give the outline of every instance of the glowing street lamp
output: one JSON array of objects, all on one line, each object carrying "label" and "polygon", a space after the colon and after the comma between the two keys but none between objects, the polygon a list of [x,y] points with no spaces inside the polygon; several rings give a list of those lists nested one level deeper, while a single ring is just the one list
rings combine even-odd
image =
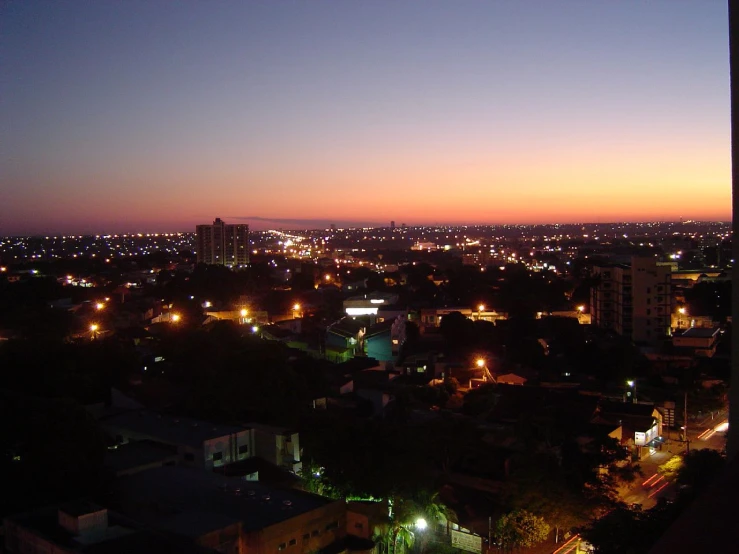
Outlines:
[{"label": "glowing street lamp", "polygon": [[478,368],[482,369],[485,365],[485,360],[481,358],[479,358],[476,360],[476,364]]},{"label": "glowing street lamp", "polygon": [[682,306],[678,308],[678,328],[682,328],[683,326],[683,318],[687,313],[687,309],[683,306]]},{"label": "glowing street lamp", "polygon": [[486,308],[484,304],[479,304],[478,307],[478,322],[481,318],[481,313],[486,310],[484,309]]},{"label": "glowing street lamp", "polygon": [[91,333],[91,339],[95,340],[97,332],[99,329],[99,325],[92,323],[89,328]]},{"label": "glowing street lamp", "polygon": [[99,311],[104,309],[105,308],[105,304],[101,302],[97,302],[95,306],[96,310],[98,310]]},{"label": "glowing street lamp", "polygon": [[636,381],[634,380],[627,380],[626,383],[629,387],[633,389],[633,395],[631,391],[627,391],[627,396],[631,396],[632,397],[632,401],[633,403],[637,403],[636,392]]},{"label": "glowing street lamp", "polygon": [[171,321],[174,323],[176,323],[180,321],[181,320],[181,316],[178,314],[176,313],[171,315]]},{"label": "glowing street lamp", "polygon": [[425,530],[428,526],[427,522],[424,518],[420,517],[416,520],[415,525],[415,526],[418,530],[422,531]]},{"label": "glowing street lamp", "polygon": [[293,317],[295,318],[299,317],[299,313],[301,308],[301,306],[299,303],[295,303],[293,306]]},{"label": "glowing street lamp", "polygon": [[584,311],[585,309],[585,306],[584,305],[581,305],[577,306],[577,310],[581,315]]}]

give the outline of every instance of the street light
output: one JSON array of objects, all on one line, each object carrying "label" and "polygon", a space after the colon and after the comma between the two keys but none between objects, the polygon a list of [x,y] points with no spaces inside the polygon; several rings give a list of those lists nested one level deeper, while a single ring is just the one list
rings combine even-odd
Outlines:
[{"label": "street light", "polygon": [[171,315],[171,321],[174,323],[176,323],[180,321],[181,320],[181,316],[180,315],[175,313]]},{"label": "street light", "polygon": [[299,303],[295,303],[293,306],[293,317],[296,318],[298,317],[299,312],[301,308],[301,306]]},{"label": "street light", "polygon": [[485,360],[481,358],[476,359],[476,366],[482,369],[485,365]]},{"label": "street light", "polygon": [[100,310],[104,309],[105,305],[105,304],[101,302],[97,302],[95,306],[96,310],[100,311]]},{"label": "street light", "polygon": [[683,318],[687,313],[687,309],[683,306],[682,306],[678,308],[678,327],[680,330],[683,326]]},{"label": "street light", "polygon": [[485,305],[483,304],[479,304],[478,307],[478,322],[481,318],[481,312],[485,311]]},{"label": "street light", "polygon": [[95,340],[94,339],[96,338],[96,332],[98,331],[99,327],[97,324],[91,324],[89,328],[91,332],[91,339]]},{"label": "street light", "polygon": [[244,308],[242,308],[239,313],[240,313],[241,320],[240,323],[242,324],[246,323],[246,317],[248,314],[248,310]]},{"label": "street light", "polygon": [[633,388],[633,396],[630,390],[627,393],[628,396],[632,396],[632,401],[633,403],[637,403],[636,392],[636,381],[634,380],[627,380],[626,383],[630,388]]},{"label": "street light", "polygon": [[584,305],[580,305],[578,307],[577,305],[577,310],[581,315],[584,311],[585,307]]},{"label": "street light", "polygon": [[420,517],[416,520],[415,524],[416,528],[421,531],[425,530],[428,526],[427,522],[424,518]]}]

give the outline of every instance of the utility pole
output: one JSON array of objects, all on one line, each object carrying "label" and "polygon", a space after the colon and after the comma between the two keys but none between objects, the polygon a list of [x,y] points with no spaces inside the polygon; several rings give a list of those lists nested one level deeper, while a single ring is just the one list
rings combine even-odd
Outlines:
[{"label": "utility pole", "polygon": [[686,454],[689,453],[689,448],[688,427],[688,423],[687,400],[687,389],[684,394],[684,434],[686,446]]}]

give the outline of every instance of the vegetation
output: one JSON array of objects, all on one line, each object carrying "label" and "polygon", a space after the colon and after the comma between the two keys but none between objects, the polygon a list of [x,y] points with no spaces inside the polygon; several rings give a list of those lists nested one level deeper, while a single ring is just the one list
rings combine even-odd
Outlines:
[{"label": "vegetation", "polygon": [[518,510],[504,515],[497,521],[495,529],[496,540],[503,551],[510,552],[518,548],[525,548],[534,546],[544,541],[549,533],[550,527],[544,520],[544,518],[537,516],[525,510]]}]

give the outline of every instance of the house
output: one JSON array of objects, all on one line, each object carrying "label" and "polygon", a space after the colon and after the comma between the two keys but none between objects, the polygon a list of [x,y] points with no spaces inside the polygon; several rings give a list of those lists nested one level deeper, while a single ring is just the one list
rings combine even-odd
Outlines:
[{"label": "house", "polygon": [[502,374],[495,377],[497,384],[517,385],[521,386],[525,384],[529,380],[521,375],[512,372],[510,373]]},{"label": "house", "polygon": [[326,348],[331,347],[339,349],[344,352],[351,351],[356,354],[363,352],[363,340],[366,330],[365,324],[350,317],[345,317],[326,328]]},{"label": "house", "polygon": [[401,316],[396,317],[398,318],[374,324],[368,328],[363,338],[364,350],[367,356],[382,361],[392,361],[396,359],[399,354],[401,346],[405,341],[405,319]]},{"label": "house", "polygon": [[595,424],[611,426],[615,437],[620,433],[616,429],[621,426],[621,444],[630,450],[635,458],[641,458],[656,450],[661,442],[663,416],[653,403],[644,403],[619,402],[602,399],[591,421]]}]

